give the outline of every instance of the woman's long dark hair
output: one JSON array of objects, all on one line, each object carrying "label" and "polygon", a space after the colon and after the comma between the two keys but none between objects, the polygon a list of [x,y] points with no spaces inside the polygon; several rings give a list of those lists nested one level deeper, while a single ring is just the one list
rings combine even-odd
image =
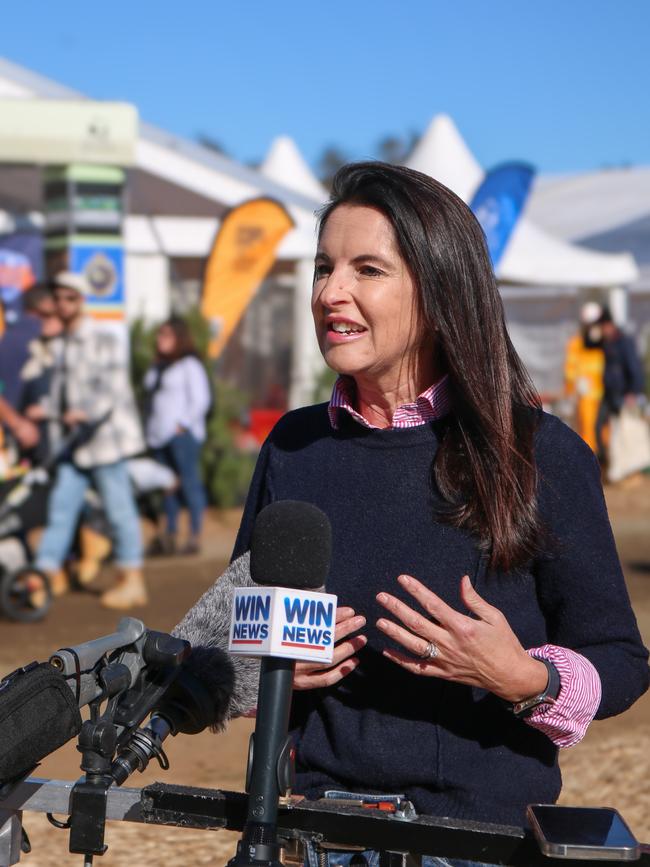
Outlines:
[{"label": "woman's long dark hair", "polygon": [[364,162],[343,166],[334,178],[330,201],[320,213],[320,234],[333,210],[343,203],[375,207],[391,221],[400,252],[418,288],[418,312],[430,333],[438,371],[448,373],[453,409],[433,466],[433,478],[446,504],[439,516],[441,521],[465,528],[476,535],[492,566],[508,570],[524,564],[537,550],[539,530],[536,502],[536,472],[533,451],[533,434],[541,401],[508,336],[502,303],[482,229],[468,207],[449,189],[428,176],[409,169],[378,162]]},{"label": "woman's long dark hair", "polygon": [[187,356],[197,356],[197,351],[196,346],[188,323],[180,317],[176,316],[172,316],[159,326],[159,330],[162,328],[168,328],[173,332],[176,344],[172,353],[164,356],[157,351],[156,354],[156,363],[164,365],[170,364]]}]

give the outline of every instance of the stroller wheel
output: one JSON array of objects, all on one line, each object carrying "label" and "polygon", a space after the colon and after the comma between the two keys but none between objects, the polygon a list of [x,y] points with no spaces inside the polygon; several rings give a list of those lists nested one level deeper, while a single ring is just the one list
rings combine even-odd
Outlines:
[{"label": "stroller wheel", "polygon": [[50,608],[52,601],[52,592],[48,576],[42,571],[28,566],[0,577],[0,608],[9,619],[20,622],[33,622],[42,619]]}]

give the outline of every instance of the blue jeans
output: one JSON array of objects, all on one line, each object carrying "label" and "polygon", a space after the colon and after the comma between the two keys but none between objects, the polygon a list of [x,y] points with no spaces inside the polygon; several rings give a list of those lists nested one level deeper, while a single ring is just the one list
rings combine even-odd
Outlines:
[{"label": "blue jeans", "polygon": [[164,505],[168,532],[172,534],[176,533],[182,500],[190,512],[190,524],[192,535],[199,535],[206,503],[206,497],[200,475],[199,461],[200,461],[201,444],[188,430],[174,437],[163,447],[154,450],[154,457],[175,472],[179,480],[179,490],[165,494]]},{"label": "blue jeans", "polygon": [[39,545],[36,561],[37,568],[52,571],[59,569],[69,553],[84,500],[84,495],[91,482],[99,493],[111,528],[115,550],[115,560],[121,568],[139,568],[142,564],[142,548],[139,519],[125,460],[84,470],[66,462],[59,465],[54,485],[49,497],[47,524]]}]

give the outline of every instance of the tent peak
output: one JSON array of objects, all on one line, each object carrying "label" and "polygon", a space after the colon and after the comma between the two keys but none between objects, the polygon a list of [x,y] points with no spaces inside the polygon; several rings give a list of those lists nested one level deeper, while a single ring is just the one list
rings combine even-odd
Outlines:
[{"label": "tent peak", "polygon": [[409,167],[431,176],[448,186],[467,203],[483,178],[484,171],[468,147],[452,118],[448,114],[441,113],[434,116],[405,164]]},{"label": "tent peak", "polygon": [[275,138],[272,142],[268,152],[259,170],[266,177],[293,190],[311,198],[320,203],[327,199],[327,192],[315,176],[292,138],[287,135],[282,135]]}]

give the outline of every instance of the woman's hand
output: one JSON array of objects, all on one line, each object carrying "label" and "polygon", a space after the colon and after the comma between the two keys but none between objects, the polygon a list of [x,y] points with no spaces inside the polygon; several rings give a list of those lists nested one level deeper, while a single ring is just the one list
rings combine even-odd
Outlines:
[{"label": "woman's hand", "polygon": [[332,664],[305,662],[297,662],[293,684],[295,690],[304,690],[332,686],[355,669],[359,661],[353,654],[363,648],[367,642],[367,638],[361,634],[348,638],[352,633],[356,632],[364,626],[366,622],[364,617],[356,614],[352,608],[344,607],[336,609],[335,647]]},{"label": "woman's hand", "polygon": [[437,677],[487,689],[507,701],[515,702],[541,692],[546,687],[548,674],[543,663],[529,656],[518,640],[501,611],[483,600],[473,587],[467,574],[461,580],[461,599],[474,618],[456,611],[416,579],[403,575],[398,578],[399,583],[419,604],[430,617],[424,616],[388,593],[379,593],[376,600],[404,625],[380,618],[377,625],[385,634],[408,650],[409,654],[393,649],[383,650],[385,656],[415,674]]}]

